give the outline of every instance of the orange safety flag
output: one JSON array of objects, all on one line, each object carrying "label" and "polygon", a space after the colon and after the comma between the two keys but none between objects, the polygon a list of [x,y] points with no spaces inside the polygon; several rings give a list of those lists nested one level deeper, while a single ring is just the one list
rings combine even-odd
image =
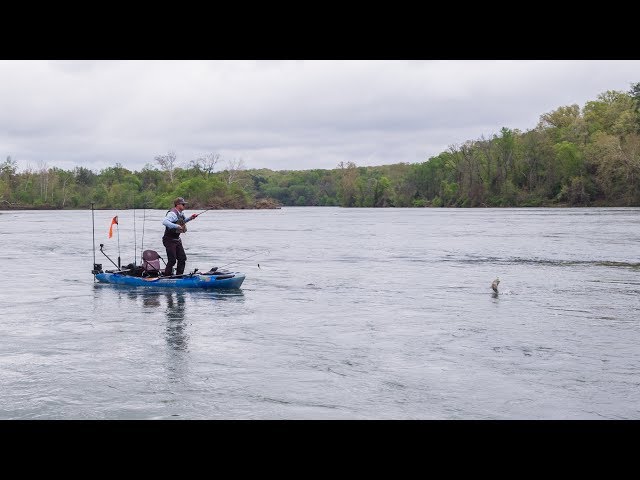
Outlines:
[{"label": "orange safety flag", "polygon": [[114,224],[118,225],[118,218],[116,215],[112,220],[109,230],[109,233],[108,238],[111,238],[113,234],[112,230]]}]

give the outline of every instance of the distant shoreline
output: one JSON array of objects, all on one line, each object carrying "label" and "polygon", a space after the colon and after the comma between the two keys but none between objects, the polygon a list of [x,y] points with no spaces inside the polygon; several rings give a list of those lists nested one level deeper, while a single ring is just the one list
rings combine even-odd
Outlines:
[{"label": "distant shoreline", "polygon": [[[550,209],[559,209],[574,208],[578,209],[591,208],[639,208],[638,206],[620,205],[599,205],[581,206],[559,205],[542,205],[540,206],[511,206],[505,207],[501,206],[483,207],[352,207],[330,206],[287,206],[287,208],[341,208],[346,210],[353,209],[385,210],[392,209],[409,209],[413,210],[428,209],[482,210],[485,209],[512,209],[516,208],[527,209],[537,209],[541,208]],[[40,207],[15,206],[17,207],[6,208],[0,207],[0,212],[23,211],[33,210],[40,211],[82,211],[91,210],[91,208],[76,208]],[[210,209],[214,210],[264,210],[281,209],[282,206],[263,207],[250,207],[230,208],[216,207]],[[117,210],[121,211],[149,209],[150,210],[164,210],[161,208],[93,208],[97,211],[110,211]],[[186,210],[197,210],[204,207],[197,207]]]},{"label": "distant shoreline", "polygon": [[[21,211],[35,210],[40,211],[82,211],[91,210],[91,207],[83,208],[68,208],[46,207],[20,207],[4,208],[0,207],[0,212]],[[231,208],[214,208],[211,210],[262,210],[281,209],[282,207],[279,206],[275,207],[253,207]],[[97,211],[105,210],[120,210],[124,211],[129,210],[139,210],[146,209],[143,207],[138,208],[93,208]],[[151,210],[163,210],[162,208],[145,208]],[[186,209],[189,210],[196,210],[199,208]]]}]

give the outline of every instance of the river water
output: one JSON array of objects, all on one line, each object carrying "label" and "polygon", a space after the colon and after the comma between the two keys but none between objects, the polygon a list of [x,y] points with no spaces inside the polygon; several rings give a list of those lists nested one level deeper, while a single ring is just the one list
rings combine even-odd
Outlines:
[{"label": "river water", "polygon": [[[327,207],[290,207],[277,210],[212,210],[190,223],[183,240],[188,257],[187,271],[218,266],[248,275],[241,289],[228,291],[174,291],[95,284],[91,272],[93,255],[92,211],[0,211],[0,261],[5,273],[0,279],[0,419],[640,419],[640,208],[529,209],[346,209]],[[117,262],[118,250],[125,265],[141,255],[142,248],[165,253],[161,243],[163,210],[94,211],[96,261],[108,269],[113,266],[97,249],[102,242],[109,257]],[[106,238],[112,216],[120,216],[112,238]],[[489,286],[497,276],[501,281],[497,295]]]}]

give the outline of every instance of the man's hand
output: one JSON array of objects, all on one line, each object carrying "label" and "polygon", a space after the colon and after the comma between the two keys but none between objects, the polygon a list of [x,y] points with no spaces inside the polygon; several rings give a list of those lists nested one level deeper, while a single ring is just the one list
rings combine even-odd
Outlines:
[{"label": "man's hand", "polygon": [[198,217],[198,214],[194,214],[196,213],[192,214],[190,218],[193,220],[194,219]]}]

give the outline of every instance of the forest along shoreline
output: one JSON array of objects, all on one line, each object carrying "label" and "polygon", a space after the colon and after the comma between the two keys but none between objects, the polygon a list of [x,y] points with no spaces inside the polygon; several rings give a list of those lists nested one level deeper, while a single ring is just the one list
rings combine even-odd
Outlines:
[{"label": "forest along shoreline", "polygon": [[0,165],[0,209],[87,209],[93,202],[96,209],[167,208],[177,196],[188,198],[190,208],[251,209],[287,206],[414,207],[640,207],[640,81],[627,92],[610,90],[601,94],[581,107],[576,104],[561,107],[541,115],[538,124],[525,132],[505,127],[493,135],[451,146],[445,151],[420,163],[399,163],[377,166],[358,166],[353,162],[341,162],[333,169],[290,170],[246,169],[242,161],[227,161],[229,168],[215,171],[221,155],[210,153],[196,159],[179,162],[174,152],[158,155],[140,171],[132,171],[117,163],[98,172],[79,166],[66,171],[40,162],[39,169],[27,168],[19,172],[16,161],[9,156]]},{"label": "forest along shoreline", "polygon": [[[203,208],[215,210],[234,209],[281,209],[282,205],[271,199],[260,199],[250,206],[228,207],[217,205],[212,206],[208,205],[195,204],[190,206],[193,209],[198,209]],[[28,206],[16,204],[12,204],[8,202],[2,202],[0,205],[0,212],[4,211],[23,210],[70,210],[85,209],[83,208],[77,208],[67,207],[63,208],[51,205]],[[93,208],[96,210],[111,210],[114,208],[108,207],[101,208]],[[132,206],[122,208],[125,210],[135,208]]]}]

